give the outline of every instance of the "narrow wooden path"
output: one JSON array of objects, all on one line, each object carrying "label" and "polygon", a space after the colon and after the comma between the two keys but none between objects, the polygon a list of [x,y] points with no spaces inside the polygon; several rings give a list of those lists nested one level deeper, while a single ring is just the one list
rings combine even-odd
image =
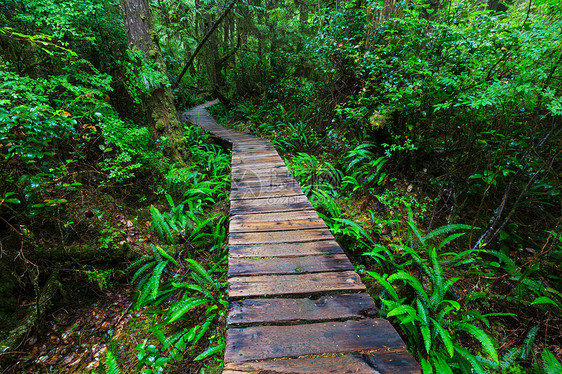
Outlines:
[{"label": "narrow wooden path", "polygon": [[298,184],[270,142],[231,130],[217,124],[205,110],[212,102],[197,107],[182,115],[186,118],[232,144],[231,203],[229,270],[228,269],[230,306],[228,315],[224,373],[386,373],[421,374],[419,365],[406,350],[403,341],[387,320],[372,317],[376,313],[375,305],[349,260],[301,190]]}]

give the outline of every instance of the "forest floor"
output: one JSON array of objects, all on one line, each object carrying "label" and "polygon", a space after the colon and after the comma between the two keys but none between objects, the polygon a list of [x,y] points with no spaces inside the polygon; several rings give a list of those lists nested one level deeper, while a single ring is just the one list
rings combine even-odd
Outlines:
[{"label": "forest floor", "polygon": [[[161,206],[165,199],[140,188],[129,185],[123,189],[111,188],[102,193],[97,187],[82,190],[81,196],[68,202],[64,216],[56,220],[79,222],[73,226],[73,240],[63,245],[64,255],[57,251],[52,253],[53,261],[64,258],[64,263],[55,297],[17,349],[0,353],[0,373],[79,373],[92,372],[105,373],[107,352],[111,351],[116,357],[122,373],[140,373],[143,368],[138,359],[138,345],[147,342],[161,348],[159,343],[150,330],[160,316],[154,312],[155,307],[147,306],[135,311],[132,300],[137,292],[131,284],[131,275],[136,269],[127,269],[131,262],[150,251],[150,244],[163,244],[151,229],[150,204]],[[213,359],[197,361],[186,359],[179,362],[171,361],[165,369],[170,373],[198,373],[205,365],[207,374],[217,372],[220,363]],[[35,304],[34,290],[18,289],[17,306],[18,316],[23,316],[26,309]],[[43,232],[42,243],[60,249],[60,239],[51,230]],[[86,259],[77,257],[78,251],[68,251],[69,248],[90,248],[98,249],[99,254],[88,253]],[[1,230],[0,237],[7,243],[18,239],[14,230]],[[203,263],[208,262],[208,253],[197,252],[192,254],[194,259]],[[2,314],[4,326],[15,326],[19,321],[15,314],[9,320]],[[221,326],[210,328],[211,333],[225,328]],[[200,311],[194,311],[191,318],[198,319]],[[138,180],[137,184],[142,187],[147,181]],[[4,327],[0,339],[8,332]]]}]

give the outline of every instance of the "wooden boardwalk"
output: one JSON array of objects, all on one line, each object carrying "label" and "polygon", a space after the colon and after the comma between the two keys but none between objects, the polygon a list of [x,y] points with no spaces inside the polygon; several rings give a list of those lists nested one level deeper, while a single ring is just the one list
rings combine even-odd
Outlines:
[{"label": "wooden boardwalk", "polygon": [[189,120],[232,144],[231,211],[229,246],[229,294],[230,304],[228,317],[224,373],[386,373],[421,374],[419,365],[406,350],[403,341],[387,320],[372,317],[376,314],[375,305],[349,260],[301,190],[298,184],[272,145],[267,141],[222,127],[205,110],[212,102],[197,107],[182,115]]}]

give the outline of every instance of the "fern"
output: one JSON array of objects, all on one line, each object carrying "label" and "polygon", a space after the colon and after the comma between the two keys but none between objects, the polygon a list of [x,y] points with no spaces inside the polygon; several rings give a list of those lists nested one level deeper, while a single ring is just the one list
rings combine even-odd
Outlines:
[{"label": "fern", "polygon": [[549,349],[544,349],[541,355],[544,365],[544,370],[545,374],[558,374],[562,373],[562,365],[552,353]]},{"label": "fern", "polygon": [[166,321],[168,323],[174,322],[180,318],[186,313],[190,310],[198,306],[205,304],[209,302],[209,300],[205,298],[189,298],[175,303],[170,309],[168,313],[168,317]]},{"label": "fern", "polygon": [[[445,225],[433,230],[428,234],[424,237],[424,240],[427,240],[433,237],[441,235],[449,232],[452,231],[463,229],[468,230],[472,229],[472,226],[464,224],[453,224],[449,225]],[[478,229],[480,228],[474,227],[474,229]]]},{"label": "fern", "polygon": [[499,364],[499,360],[497,350],[495,349],[493,340],[481,329],[473,325],[466,323],[462,323],[458,325],[458,328],[467,332],[475,338],[481,343],[484,350],[492,359],[495,363]]},{"label": "fern", "polygon": [[192,259],[185,260],[189,263],[189,267],[198,275],[199,275],[202,281],[209,286],[213,287],[214,288],[218,288],[217,284],[213,280],[211,275],[196,261]]},{"label": "fern", "polygon": [[522,346],[523,350],[521,354],[521,357],[524,361],[528,356],[531,351],[535,339],[537,335],[539,330],[539,326],[535,326],[528,332],[526,337],[525,338]]},{"label": "fern", "polygon": [[431,319],[432,323],[440,337],[443,342],[447,352],[451,358],[453,357],[454,353],[454,344],[449,333],[446,329],[441,326],[441,324],[432,318]]},{"label": "fern", "polygon": [[113,354],[110,350],[108,350],[106,358],[105,367],[106,365],[107,374],[121,374],[121,370],[120,370],[117,362],[114,355]]},{"label": "fern", "polygon": [[455,352],[456,352],[464,359],[468,362],[470,366],[470,370],[468,370],[472,373],[483,374],[487,374],[485,370],[482,367],[480,363],[472,353],[471,353],[466,349],[456,345],[455,348]]},{"label": "fern", "polygon": [[198,361],[217,353],[221,353],[224,349],[225,348],[225,344],[223,343],[218,345],[209,347],[209,348],[194,358],[193,361]]}]

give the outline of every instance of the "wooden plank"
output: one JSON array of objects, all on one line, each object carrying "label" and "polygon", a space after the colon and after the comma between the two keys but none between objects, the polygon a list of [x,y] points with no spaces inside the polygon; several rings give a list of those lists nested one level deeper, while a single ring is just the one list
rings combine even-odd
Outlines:
[{"label": "wooden plank", "polygon": [[286,166],[286,165],[283,159],[277,155],[268,157],[261,157],[261,159],[254,160],[236,159],[237,153],[233,153],[231,157],[232,160],[231,167],[235,169],[236,168],[253,167],[260,165],[266,166],[277,165],[281,165]]},{"label": "wooden plank", "polygon": [[319,219],[319,217],[315,210],[311,210],[292,212],[277,212],[257,214],[239,215],[235,216],[231,218],[231,223],[242,224],[240,223],[268,222],[285,221],[294,219],[299,220],[312,220]]},{"label": "wooden plank", "polygon": [[366,315],[370,315],[376,311],[373,299],[365,293],[349,294],[325,296],[316,299],[304,298],[247,299],[231,302],[229,306],[229,313],[227,319],[227,325],[286,322],[307,321],[323,321],[337,319],[362,318]]},{"label": "wooden plank", "polygon": [[409,353],[404,349],[399,348],[391,350],[384,350],[361,352],[355,352],[337,356],[302,358],[276,359],[252,362],[232,362],[225,364],[223,374],[263,373],[288,374],[313,374],[323,373],[346,374],[422,374],[421,368]]},{"label": "wooden plank", "polygon": [[298,230],[284,231],[262,232],[233,232],[229,234],[229,245],[267,244],[270,243],[285,243],[306,242],[322,240],[333,240],[334,238],[330,230],[326,228],[327,229],[316,229]]},{"label": "wooden plank", "polygon": [[231,183],[231,190],[235,191],[262,192],[281,191],[281,190],[301,188],[294,178],[293,180],[287,180],[280,183],[270,183],[272,184],[261,183],[257,181],[243,182],[235,182]]},{"label": "wooden plank", "polygon": [[332,353],[343,353],[363,350],[388,349],[405,349],[405,345],[398,334],[388,321],[381,319],[367,319],[359,321],[333,322],[286,326],[261,326],[242,328],[230,328],[227,332],[227,344],[225,352],[225,362],[237,362],[253,360],[261,360],[282,357],[295,357],[303,355],[310,355]]},{"label": "wooden plank", "polygon": [[283,295],[306,295],[324,292],[341,291],[364,291],[365,287],[356,273],[352,271],[344,272],[329,272],[305,274],[251,276],[241,277],[232,277],[229,281],[230,285],[229,296],[232,299],[238,299],[244,297],[257,297]]},{"label": "wooden plank", "polygon": [[252,207],[261,207],[265,205],[288,205],[300,203],[304,203],[309,202],[307,198],[302,194],[291,196],[274,196],[266,198],[262,198],[239,200],[231,201],[230,207],[235,209],[245,207],[249,208]]},{"label": "wooden plank", "polygon": [[237,180],[235,179],[231,181],[231,186],[234,188],[250,188],[282,186],[293,186],[298,185],[295,179],[291,176],[285,176],[287,177],[274,179],[270,178],[265,178],[244,180]]},{"label": "wooden plank", "polygon": [[281,169],[284,170],[288,170],[285,164],[277,161],[273,162],[246,163],[235,166],[232,166],[231,170],[232,174],[240,172],[247,170],[252,170],[257,172],[261,172],[273,170],[277,170]]},{"label": "wooden plank", "polygon": [[343,251],[339,245],[334,240],[327,240],[323,241],[296,243],[268,244],[256,245],[229,245],[229,254],[230,258],[245,257],[287,257],[313,255],[318,255],[334,253],[343,253]]},{"label": "wooden plank", "polygon": [[274,166],[270,166],[266,165],[264,167],[260,167],[259,164],[250,164],[250,166],[246,166],[236,167],[232,169],[231,175],[235,175],[246,173],[252,173],[258,175],[268,175],[271,173],[277,174],[278,173],[290,173],[289,169],[285,165],[281,165],[276,163]]},{"label": "wooden plank", "polygon": [[231,181],[234,183],[245,182],[249,182],[260,181],[268,184],[272,182],[292,180],[294,179],[292,174],[288,171],[269,171],[265,173],[258,173],[251,171],[243,171],[245,172],[233,173],[231,175]]},{"label": "wooden plank", "polygon": [[335,271],[353,271],[354,267],[345,254],[334,254],[332,255],[299,257],[263,258],[231,258],[229,261],[228,276],[264,275],[269,274],[298,274]]},{"label": "wooden plank", "polygon": [[[235,208],[231,208],[231,215],[243,214],[260,213],[282,211],[292,211],[309,210],[314,208],[308,201],[306,202],[302,202],[291,204],[267,204],[259,207],[253,206],[239,206]],[[248,201],[246,200],[234,200],[237,201]]]},{"label": "wooden plank", "polygon": [[[251,222],[237,221],[233,222],[232,219],[229,226],[229,232],[233,233],[238,232],[269,232],[273,231],[296,230],[319,228],[327,229],[326,224],[320,218],[311,218],[307,219],[292,219],[273,221]],[[249,215],[239,215],[234,217],[246,217]]]},{"label": "wooden plank", "polygon": [[294,186],[290,188],[278,189],[275,191],[267,191],[243,190],[245,189],[231,191],[230,196],[230,200],[240,200],[260,198],[280,197],[285,196],[293,196],[302,194],[300,187]]}]

